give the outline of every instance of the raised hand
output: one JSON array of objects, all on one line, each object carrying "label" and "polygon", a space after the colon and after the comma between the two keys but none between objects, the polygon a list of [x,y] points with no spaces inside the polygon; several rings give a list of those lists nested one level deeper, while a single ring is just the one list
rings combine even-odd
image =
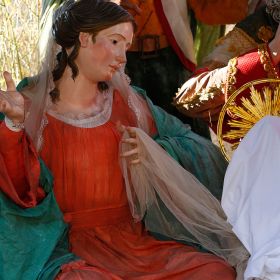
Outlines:
[{"label": "raised hand", "polygon": [[19,93],[16,89],[15,83],[14,82],[10,73],[5,71],[3,74],[6,84],[7,89],[8,90],[4,91],[0,89],[0,112],[4,113],[11,121],[15,124],[23,123],[24,119],[24,98],[21,93]]},{"label": "raised hand", "polygon": [[128,159],[130,164],[136,164],[140,163],[139,155],[138,140],[137,140],[135,131],[133,127],[126,127],[120,124],[118,124],[117,127],[120,132],[123,133],[126,131],[129,136],[129,137],[122,140],[122,143],[130,144],[128,145],[132,148],[131,149],[121,154],[121,157],[127,158]]}]

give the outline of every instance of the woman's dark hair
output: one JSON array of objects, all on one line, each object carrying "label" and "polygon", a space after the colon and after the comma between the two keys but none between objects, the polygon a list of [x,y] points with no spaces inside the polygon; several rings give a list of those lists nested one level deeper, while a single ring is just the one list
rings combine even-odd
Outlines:
[{"label": "woman's dark hair", "polygon": [[[57,55],[57,63],[52,73],[54,82],[55,81],[59,80],[68,64],[72,71],[72,78],[75,79],[79,71],[75,61],[80,48],[79,33],[84,32],[92,34],[93,41],[100,31],[120,23],[131,22],[135,30],[136,26],[133,16],[120,6],[112,2],[104,0],[69,0],[64,2],[62,6],[58,8],[54,14],[52,29],[52,33],[56,42],[63,48]],[[55,87],[50,93],[52,101],[55,102],[59,99],[59,90]],[[109,86],[104,82],[100,82],[98,86],[100,90],[104,90]],[[66,49],[70,48],[72,48],[71,54],[67,55]]]}]

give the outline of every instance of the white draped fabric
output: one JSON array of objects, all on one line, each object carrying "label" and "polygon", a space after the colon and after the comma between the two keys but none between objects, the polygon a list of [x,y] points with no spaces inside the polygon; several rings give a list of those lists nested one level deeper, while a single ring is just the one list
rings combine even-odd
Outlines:
[{"label": "white draped fabric", "polygon": [[224,191],[222,199],[222,206],[235,233],[247,249],[251,255],[246,269],[244,275],[245,280],[256,278],[257,279],[265,279],[276,280],[280,279],[280,163],[280,117],[267,116],[257,123],[244,138],[235,152],[227,170],[224,185]]}]

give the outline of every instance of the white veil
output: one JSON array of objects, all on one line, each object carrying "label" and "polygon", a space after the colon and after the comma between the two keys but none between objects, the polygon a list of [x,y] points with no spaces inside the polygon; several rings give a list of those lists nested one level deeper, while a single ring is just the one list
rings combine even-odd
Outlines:
[{"label": "white veil", "polygon": [[29,99],[26,116],[24,125],[27,133],[33,141],[37,150],[40,150],[42,143],[42,133],[47,121],[45,113],[50,102],[50,98],[49,93],[54,87],[52,76],[52,69],[54,69],[57,54],[59,50],[59,46],[55,42],[51,33],[52,17],[55,6],[52,6],[43,20],[45,21],[43,25],[44,27],[41,33],[38,50],[40,59],[41,61],[38,75],[30,78],[28,78],[28,84],[21,92]]}]

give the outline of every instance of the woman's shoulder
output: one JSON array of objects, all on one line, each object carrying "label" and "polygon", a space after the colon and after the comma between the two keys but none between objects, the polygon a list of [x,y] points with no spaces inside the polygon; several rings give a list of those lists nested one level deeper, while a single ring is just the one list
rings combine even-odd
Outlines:
[{"label": "woman's shoulder", "polygon": [[18,84],[16,88],[17,88],[18,91],[20,91],[29,86],[30,82],[29,83],[29,78],[25,77],[25,78],[21,80]]}]

